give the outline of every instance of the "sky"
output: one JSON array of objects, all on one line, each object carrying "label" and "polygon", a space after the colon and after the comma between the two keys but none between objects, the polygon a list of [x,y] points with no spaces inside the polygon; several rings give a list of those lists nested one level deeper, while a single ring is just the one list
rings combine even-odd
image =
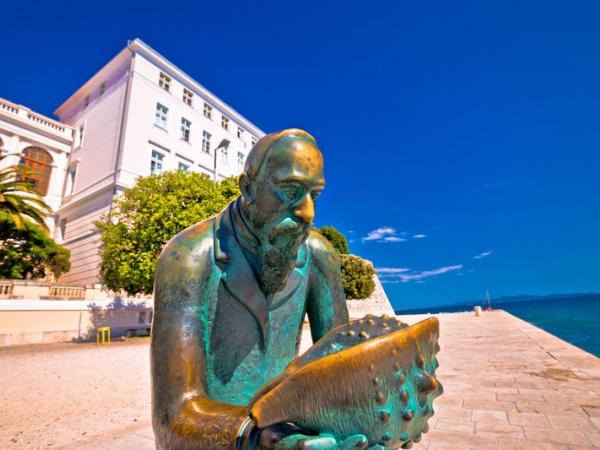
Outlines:
[{"label": "sky", "polygon": [[483,298],[487,289],[494,299],[503,295],[600,292],[600,4],[596,1],[437,1],[415,2],[314,1],[290,2],[273,1],[107,2],[7,2],[3,7],[2,42],[0,96],[48,115],[127,44],[127,40],[139,37],[268,133],[290,127],[304,128],[316,137],[325,157],[326,188],[317,205],[316,225],[334,225],[349,237],[351,252],[372,260],[396,309],[418,308]]}]

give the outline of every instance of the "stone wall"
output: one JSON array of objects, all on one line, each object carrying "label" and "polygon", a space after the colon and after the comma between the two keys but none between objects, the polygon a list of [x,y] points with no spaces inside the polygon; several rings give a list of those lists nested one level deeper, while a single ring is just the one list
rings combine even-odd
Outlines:
[{"label": "stone wall", "polygon": [[392,306],[376,274],[373,278],[374,279],[375,287],[373,292],[367,299],[361,300],[347,300],[347,304],[350,318],[361,318],[367,314],[380,315],[386,314],[391,316],[395,314]]}]

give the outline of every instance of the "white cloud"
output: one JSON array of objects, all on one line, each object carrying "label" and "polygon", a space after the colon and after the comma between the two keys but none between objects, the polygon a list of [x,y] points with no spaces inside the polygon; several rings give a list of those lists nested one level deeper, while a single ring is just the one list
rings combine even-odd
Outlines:
[{"label": "white cloud", "polygon": [[477,255],[473,256],[473,259],[481,259],[485,257],[489,256],[494,252],[492,251],[485,251],[487,252],[483,252]]},{"label": "white cloud", "polygon": [[382,240],[382,238],[396,235],[396,230],[391,227],[384,227],[386,226],[370,231],[366,236],[362,238],[363,241]]},{"label": "white cloud", "polygon": [[380,268],[375,268],[379,275],[380,274],[393,274],[404,273],[410,271],[410,269],[408,268],[401,267],[397,268],[393,267],[384,267]]},{"label": "white cloud", "polygon": [[406,240],[406,239],[396,236],[385,236],[387,237],[383,237],[383,239],[378,242],[384,241],[382,242],[402,242]]},{"label": "white cloud", "polygon": [[428,236],[425,234],[415,234],[414,236],[413,234],[413,239],[420,239],[425,238]]},{"label": "white cloud", "polygon": [[[406,273],[406,270],[402,270],[392,271],[396,268],[387,268],[377,269],[382,283],[396,283],[400,282],[405,283],[413,281],[420,282],[427,278],[436,276],[450,272],[464,269],[462,264],[455,265],[445,266],[430,270],[420,271],[415,271],[411,273]],[[390,269],[386,271],[381,269]],[[401,270],[405,268],[397,268]]]}]

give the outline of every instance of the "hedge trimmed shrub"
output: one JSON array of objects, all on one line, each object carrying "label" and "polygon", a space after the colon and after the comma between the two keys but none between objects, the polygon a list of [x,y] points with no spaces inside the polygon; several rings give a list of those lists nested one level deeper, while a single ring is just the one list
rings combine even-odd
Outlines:
[{"label": "hedge trimmed shrub", "polygon": [[373,279],[375,271],[370,262],[354,255],[350,255],[340,254],[341,270],[343,285],[347,299],[365,299],[370,296],[374,289],[375,285]]},{"label": "hedge trimmed shrub", "polygon": [[340,254],[349,254],[349,248],[347,240],[345,236],[338,230],[335,227],[327,225],[329,226],[323,226],[318,229],[319,233],[325,237]]}]

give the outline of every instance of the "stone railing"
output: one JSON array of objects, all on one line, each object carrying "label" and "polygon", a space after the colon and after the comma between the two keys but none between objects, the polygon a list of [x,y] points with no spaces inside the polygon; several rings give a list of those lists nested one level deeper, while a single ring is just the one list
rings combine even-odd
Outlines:
[{"label": "stone railing", "polygon": [[13,116],[26,123],[28,122],[37,128],[40,128],[58,135],[69,140],[73,140],[74,132],[73,128],[61,123],[48,118],[40,114],[35,113],[28,108],[21,105],[15,104],[7,100],[0,98],[0,114],[4,113]]},{"label": "stone railing", "polygon": [[84,287],[65,286],[57,285],[53,285],[49,287],[49,295],[51,298],[70,299],[85,299],[86,288]]},{"label": "stone railing", "polygon": [[100,299],[105,298],[114,293],[110,293],[98,285],[81,285],[77,286],[52,283],[48,281],[38,280],[21,280],[13,279],[11,280],[0,280],[0,299],[29,300],[55,300],[59,299],[68,300],[81,300]]},{"label": "stone railing", "polygon": [[12,296],[13,292],[13,285],[12,281],[8,281],[0,280],[0,298],[8,298]]}]

